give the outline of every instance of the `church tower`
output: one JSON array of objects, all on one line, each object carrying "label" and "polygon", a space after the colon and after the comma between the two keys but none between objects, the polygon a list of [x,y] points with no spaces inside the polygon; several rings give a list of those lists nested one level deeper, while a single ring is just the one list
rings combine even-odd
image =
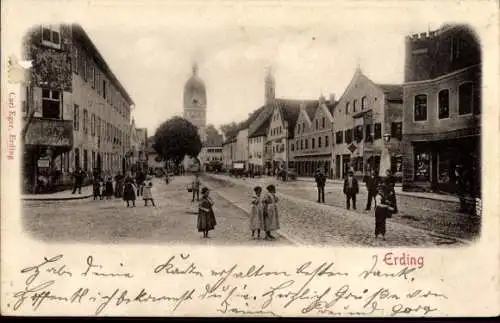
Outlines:
[{"label": "church tower", "polygon": [[272,74],[272,70],[269,66],[265,80],[265,104],[268,104],[272,102],[275,98],[275,80],[273,75]]},{"label": "church tower", "polygon": [[197,127],[200,138],[203,143],[206,139],[206,119],[207,101],[206,90],[204,82],[198,75],[198,65],[195,63],[192,68],[192,74],[186,83],[184,88],[183,99],[184,106],[183,117]]}]

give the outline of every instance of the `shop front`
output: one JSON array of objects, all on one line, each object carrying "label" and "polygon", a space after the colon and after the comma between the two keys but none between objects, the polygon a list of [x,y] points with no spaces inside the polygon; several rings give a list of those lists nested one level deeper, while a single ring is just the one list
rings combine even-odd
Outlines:
[{"label": "shop front", "polygon": [[467,192],[474,195],[479,194],[481,182],[480,169],[481,160],[480,153],[480,143],[479,136],[465,138],[444,140],[423,142],[412,142],[413,154],[413,173],[412,184],[415,186],[438,192],[459,193],[461,183]]},{"label": "shop front", "polygon": [[31,122],[26,134],[24,142],[23,169],[23,190],[28,193],[38,193],[51,192],[63,189],[71,184],[70,160],[69,153],[72,149],[73,143],[73,124],[71,120],[46,119],[34,118]]},{"label": "shop front", "polygon": [[329,178],[333,178],[333,173],[331,165],[331,153],[326,154],[308,155],[296,155],[294,158],[293,168],[295,168],[299,177],[313,177],[317,169],[322,169]]}]

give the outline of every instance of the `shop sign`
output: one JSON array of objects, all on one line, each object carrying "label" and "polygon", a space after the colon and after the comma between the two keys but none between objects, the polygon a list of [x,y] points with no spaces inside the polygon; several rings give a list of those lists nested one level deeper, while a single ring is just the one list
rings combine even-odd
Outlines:
[{"label": "shop sign", "polygon": [[73,143],[73,125],[71,120],[55,120],[34,118],[28,128],[26,135],[26,145],[33,145],[56,146],[59,147],[72,147]]},{"label": "shop sign", "polygon": [[48,168],[50,165],[50,160],[47,158],[43,158],[39,159],[37,164],[39,168]]},{"label": "shop sign", "polygon": [[347,147],[350,152],[353,153],[356,149],[357,147],[352,143]]}]

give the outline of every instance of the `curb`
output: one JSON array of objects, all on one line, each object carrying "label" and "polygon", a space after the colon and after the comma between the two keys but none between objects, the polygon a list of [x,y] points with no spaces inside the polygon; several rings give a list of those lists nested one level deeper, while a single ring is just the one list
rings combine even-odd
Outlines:
[{"label": "curb", "polygon": [[47,197],[49,198],[40,198],[22,197],[21,200],[26,201],[57,201],[76,200],[80,200],[89,198],[93,196],[93,194],[88,194],[86,195],[80,195],[76,197],[67,197],[53,198]]},{"label": "curb", "polygon": [[[224,194],[216,190],[210,185],[205,182],[204,185],[212,191],[216,192],[219,195],[224,199],[234,206],[241,210],[248,216],[250,215],[250,212],[246,209],[236,203],[229,198]],[[292,238],[287,234],[286,234],[280,230],[276,230],[276,233],[284,238],[296,246],[305,246],[305,244],[296,240],[296,239]]]}]

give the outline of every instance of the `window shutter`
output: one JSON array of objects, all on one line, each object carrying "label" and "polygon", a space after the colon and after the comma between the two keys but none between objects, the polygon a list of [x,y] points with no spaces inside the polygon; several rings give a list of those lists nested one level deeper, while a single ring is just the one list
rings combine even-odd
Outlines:
[{"label": "window shutter", "polygon": [[61,108],[62,110],[62,114],[61,118],[64,120],[65,119],[70,119],[73,117],[71,117],[73,112],[72,109],[73,105],[72,100],[71,101],[72,96],[70,92],[63,91],[62,100],[62,104]]},{"label": "window shutter", "polygon": [[35,112],[34,113],[34,117],[42,117],[42,89],[39,87],[34,87],[33,92],[33,100]]}]

